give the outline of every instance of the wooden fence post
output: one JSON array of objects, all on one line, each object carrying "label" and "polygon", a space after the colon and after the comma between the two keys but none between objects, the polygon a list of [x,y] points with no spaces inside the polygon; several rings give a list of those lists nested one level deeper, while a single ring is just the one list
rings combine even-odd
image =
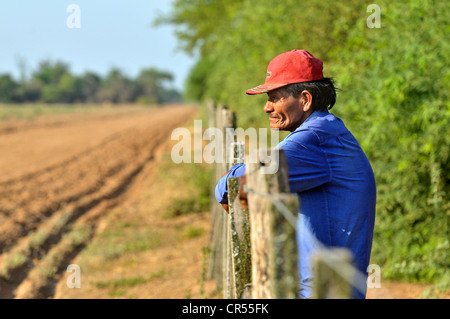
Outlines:
[{"label": "wooden fence post", "polygon": [[[279,210],[280,208],[272,201],[269,208],[270,216],[270,221],[272,237],[269,252],[269,275],[271,283],[271,287],[273,298],[280,299],[293,299],[298,298],[299,294],[298,254],[296,236],[296,227],[290,224]],[[289,213],[296,217],[299,206],[299,202],[296,195],[284,193],[276,194],[277,199]]]},{"label": "wooden fence post", "polygon": [[[239,200],[239,194],[240,186],[238,177],[234,178],[229,178],[227,182],[229,210],[229,243],[230,245],[228,250],[229,254],[229,274],[231,278],[227,296],[229,298],[236,299],[241,298],[244,294],[244,287],[251,283],[251,266],[250,243],[250,226],[248,214],[248,210],[243,210]],[[232,150],[231,154],[230,165],[243,164],[244,162],[245,147],[243,142],[236,142],[231,145]]]},{"label": "wooden fence post", "polygon": [[[249,158],[246,163],[250,225],[252,276],[252,298],[256,299],[267,298],[297,298],[299,289],[298,272],[298,257],[295,226],[279,211],[280,203],[291,215],[295,224],[299,205],[297,196],[289,193],[288,172],[286,158],[281,148],[272,150],[259,150],[256,160]],[[276,168],[273,173],[267,174],[267,167]]]},{"label": "wooden fence post", "polygon": [[[229,229],[230,225],[229,218],[223,209],[214,200],[210,210],[212,215],[211,226],[212,233],[211,236],[211,243],[208,274],[208,278],[212,278],[216,279],[217,289],[223,288],[224,296],[228,294],[231,278],[229,273],[230,269],[229,264],[231,262],[229,256],[231,255],[229,241]],[[235,114],[223,106],[214,107],[211,101],[207,108],[212,114],[208,114],[209,121],[214,121],[215,127],[221,130],[224,141],[228,141],[230,143],[234,142],[234,135],[226,137],[231,133],[230,129],[234,129],[236,124]],[[215,186],[221,177],[226,173],[230,166],[227,156],[230,151],[226,144],[222,142],[223,148],[215,151],[221,151],[220,158],[216,155],[216,161],[214,171],[212,191],[212,199],[214,199],[214,190]]]},{"label": "wooden fence post", "polygon": [[[218,205],[214,199],[215,197],[215,186],[220,178],[219,175],[220,174],[217,163],[214,163],[212,180],[211,181],[211,200],[210,204],[211,218],[210,242],[209,253],[209,259],[207,273],[206,277],[209,279],[217,279],[218,285],[222,285],[219,281],[219,277],[221,279],[220,265],[217,262],[219,251],[217,250],[218,246],[219,237],[219,221],[220,211],[222,208]],[[210,99],[207,104],[208,120],[208,124],[209,128],[213,128],[217,126],[218,116],[218,111],[215,103]]]},{"label": "wooden fence post", "polygon": [[237,177],[228,179],[228,189],[229,209],[231,225],[231,236],[232,270],[231,274],[234,279],[234,285],[231,289],[231,298],[237,299],[242,297],[245,293],[244,288],[247,284],[251,283],[251,254],[250,231],[250,224],[248,210],[243,210],[239,200],[239,177]]},{"label": "wooden fence post", "polygon": [[315,252],[312,257],[312,261],[314,274],[314,279],[313,292],[314,298],[323,299],[347,299],[351,298],[352,290],[352,286],[350,282],[356,274],[352,264],[352,254],[349,249],[343,248],[322,248]]},{"label": "wooden fence post", "polygon": [[[222,243],[223,244],[224,286],[224,298],[232,298],[232,295],[235,294],[234,288],[235,284],[235,280],[233,273],[231,243],[231,216],[222,211],[223,215],[223,230],[224,234]],[[233,130],[236,128],[236,118],[235,113],[224,107],[222,111],[222,124],[221,128],[223,133],[224,140],[223,147],[223,156],[224,160],[222,165],[223,169],[222,174],[226,173],[231,167],[233,165],[232,158],[234,151],[232,148],[236,141],[236,137]]]}]

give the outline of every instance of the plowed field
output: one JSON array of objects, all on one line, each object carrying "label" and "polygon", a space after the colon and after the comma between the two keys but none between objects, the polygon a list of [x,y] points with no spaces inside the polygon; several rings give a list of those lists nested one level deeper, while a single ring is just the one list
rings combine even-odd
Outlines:
[{"label": "plowed field", "polygon": [[184,106],[170,106],[161,108],[121,108],[92,112],[85,112],[47,116],[33,120],[11,120],[0,122],[0,298],[52,298],[54,291],[52,275],[66,267],[95,233],[99,219],[105,211],[119,203],[142,170],[151,166],[159,147],[168,140],[173,129],[182,125],[194,116],[195,108]]}]

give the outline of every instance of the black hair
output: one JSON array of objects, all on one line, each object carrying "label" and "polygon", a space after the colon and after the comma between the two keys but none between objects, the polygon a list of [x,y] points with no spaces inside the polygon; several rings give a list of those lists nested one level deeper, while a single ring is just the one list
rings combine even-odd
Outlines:
[{"label": "black hair", "polygon": [[319,80],[307,82],[303,82],[290,84],[282,88],[289,94],[298,99],[302,91],[306,90],[311,93],[312,97],[312,104],[311,106],[313,111],[321,111],[330,110],[334,105],[336,101],[336,95],[340,90],[334,86],[335,82],[332,78],[324,78]]}]

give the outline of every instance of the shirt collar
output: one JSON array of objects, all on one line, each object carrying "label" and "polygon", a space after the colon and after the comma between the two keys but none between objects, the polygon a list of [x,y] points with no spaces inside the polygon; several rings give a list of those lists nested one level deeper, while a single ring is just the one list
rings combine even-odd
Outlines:
[{"label": "shirt collar", "polygon": [[327,110],[323,111],[315,111],[299,126],[301,126],[305,123],[315,118],[319,117],[323,117],[329,114],[329,111]]},{"label": "shirt collar", "polygon": [[326,111],[315,111],[299,126],[295,131],[299,130],[308,124],[305,124],[312,120],[319,117],[323,117],[329,114],[330,114],[328,110],[324,110]]}]

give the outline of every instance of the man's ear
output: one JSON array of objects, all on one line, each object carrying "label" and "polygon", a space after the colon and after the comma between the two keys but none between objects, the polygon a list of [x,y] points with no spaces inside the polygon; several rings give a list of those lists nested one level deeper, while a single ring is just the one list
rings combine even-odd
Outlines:
[{"label": "man's ear", "polygon": [[303,106],[303,110],[304,112],[308,112],[311,108],[312,104],[312,95],[309,91],[305,90],[303,90],[300,95],[302,104]]}]

